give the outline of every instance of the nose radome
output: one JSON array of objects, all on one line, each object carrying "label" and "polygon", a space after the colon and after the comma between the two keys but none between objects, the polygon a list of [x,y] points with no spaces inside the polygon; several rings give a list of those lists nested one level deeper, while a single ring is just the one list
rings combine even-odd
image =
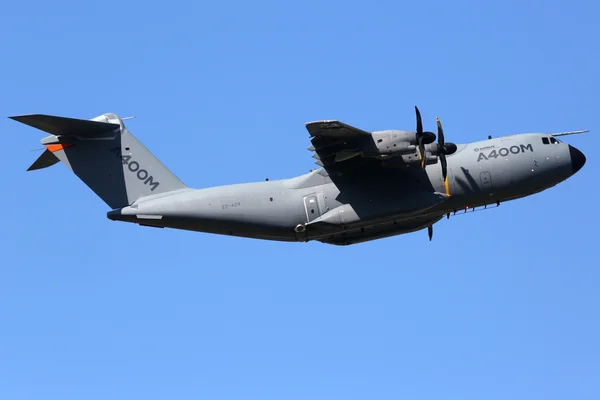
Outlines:
[{"label": "nose radome", "polygon": [[574,173],[578,172],[584,165],[586,161],[586,157],[585,156],[581,151],[574,147],[570,145],[569,146],[569,150],[571,161],[573,172]]}]

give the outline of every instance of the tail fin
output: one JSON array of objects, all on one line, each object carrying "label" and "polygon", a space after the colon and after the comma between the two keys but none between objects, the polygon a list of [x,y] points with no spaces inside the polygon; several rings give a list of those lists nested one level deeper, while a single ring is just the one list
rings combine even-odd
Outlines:
[{"label": "tail fin", "polygon": [[140,197],[186,188],[184,184],[170,171],[141,143],[127,130],[122,121],[117,115],[109,113],[89,120],[84,120],[45,115],[29,115],[9,117],[17,121],[52,134],[40,141],[47,149],[28,170],[43,169],[61,161],[66,165],[112,209],[123,207],[131,204]]}]

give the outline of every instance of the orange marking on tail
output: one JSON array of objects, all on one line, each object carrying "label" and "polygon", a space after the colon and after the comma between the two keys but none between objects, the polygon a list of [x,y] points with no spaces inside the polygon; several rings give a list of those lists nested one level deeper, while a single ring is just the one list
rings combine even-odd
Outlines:
[{"label": "orange marking on tail", "polygon": [[45,145],[45,146],[49,151],[53,153],[57,151],[63,150],[66,148],[73,146],[73,144],[52,144],[48,145]]}]

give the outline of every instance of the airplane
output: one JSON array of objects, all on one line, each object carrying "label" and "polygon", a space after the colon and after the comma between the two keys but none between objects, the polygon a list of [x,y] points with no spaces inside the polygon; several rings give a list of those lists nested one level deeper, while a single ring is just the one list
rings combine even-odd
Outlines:
[{"label": "airplane", "polygon": [[311,142],[310,150],[319,167],[306,174],[286,179],[237,184],[199,189],[189,188],[164,165],[125,127],[124,119],[110,112],[91,119],[79,119],[39,114],[15,116],[9,118],[49,133],[41,142],[46,149],[27,171],[47,168],[61,161],[110,207],[107,216],[110,220],[134,223],[142,226],[177,229],[276,241],[299,242],[317,241],[334,245],[349,245],[427,229],[430,242],[433,235],[433,225],[444,217],[490,207],[537,193],[554,186],[578,172],[586,162],[584,154],[574,147],[560,141],[557,137],[588,132],[576,131],[550,134],[538,133],[508,135],[465,144],[446,143],[441,122],[437,117],[437,134],[424,130],[420,111],[416,106],[416,131],[388,130],[369,132],[333,119],[306,123]]}]

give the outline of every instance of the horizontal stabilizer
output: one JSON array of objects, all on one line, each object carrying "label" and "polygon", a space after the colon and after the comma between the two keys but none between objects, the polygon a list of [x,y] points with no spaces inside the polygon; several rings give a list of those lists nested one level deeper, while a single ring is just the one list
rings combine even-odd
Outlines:
[{"label": "horizontal stabilizer", "polygon": [[27,170],[28,171],[36,170],[46,168],[51,166],[59,162],[59,159],[49,150],[45,150],[42,154]]},{"label": "horizontal stabilizer", "polygon": [[120,129],[120,125],[111,123],[94,121],[39,114],[26,115],[9,117],[14,120],[41,130],[49,133],[53,135],[74,136],[84,138],[90,138],[113,137],[116,130]]}]

